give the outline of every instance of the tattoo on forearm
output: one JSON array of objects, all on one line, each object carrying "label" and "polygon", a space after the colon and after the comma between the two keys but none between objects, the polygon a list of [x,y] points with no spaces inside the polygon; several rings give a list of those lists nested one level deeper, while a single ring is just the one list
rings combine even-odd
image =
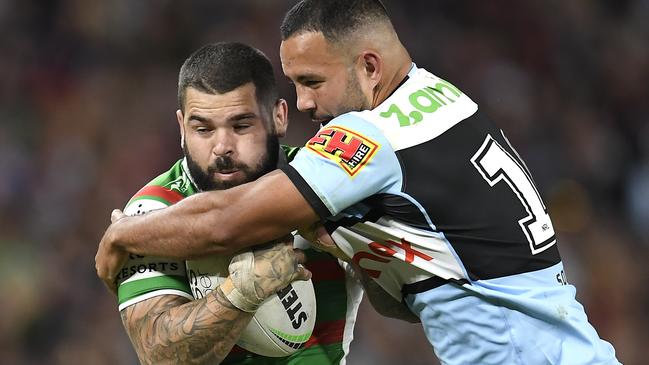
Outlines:
[{"label": "tattoo on forearm", "polygon": [[179,296],[167,295],[152,298],[129,307],[121,311],[121,317],[141,362],[145,364],[218,364],[228,353],[253,315],[239,311],[225,297],[219,289],[202,299],[193,302]]}]

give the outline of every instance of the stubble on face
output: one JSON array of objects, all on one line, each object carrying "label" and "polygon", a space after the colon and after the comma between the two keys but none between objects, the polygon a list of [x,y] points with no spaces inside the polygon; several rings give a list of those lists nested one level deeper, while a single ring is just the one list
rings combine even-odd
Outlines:
[{"label": "stubble on face", "polygon": [[355,72],[352,68],[349,71],[349,81],[347,84],[343,99],[344,102],[338,110],[337,116],[352,111],[362,111],[371,109],[371,105],[369,100],[364,94]]},{"label": "stubble on face", "polygon": [[362,111],[371,109],[371,105],[367,97],[363,93],[357,77],[353,70],[349,70],[349,80],[342,95],[340,103],[336,106],[334,112],[330,114],[317,114],[317,109],[310,110],[308,111],[310,119],[315,122],[325,125],[334,118],[346,113],[356,111]]}]

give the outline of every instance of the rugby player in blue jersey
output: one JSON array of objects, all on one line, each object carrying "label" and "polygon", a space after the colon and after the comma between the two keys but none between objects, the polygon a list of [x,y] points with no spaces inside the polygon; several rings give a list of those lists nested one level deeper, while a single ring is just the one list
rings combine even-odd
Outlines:
[{"label": "rugby player in blue jersey", "polygon": [[[284,18],[280,52],[284,74],[295,84],[298,108],[323,126],[288,165],[255,181],[226,191],[196,194],[170,208],[145,217],[124,219],[109,227],[100,244],[96,264],[99,276],[110,283],[124,259],[124,252],[173,255],[183,257],[235,251],[297,229],[316,231],[313,237],[323,248],[352,263],[360,274],[376,283],[418,317],[442,364],[618,364],[612,345],[600,339],[575,296],[575,288],[566,280],[552,223],[528,170],[503,133],[466,94],[450,83],[414,64],[400,41],[382,4],[377,0],[300,1]],[[312,226],[321,222],[325,230]],[[184,229],[191,222],[192,230]]]}]

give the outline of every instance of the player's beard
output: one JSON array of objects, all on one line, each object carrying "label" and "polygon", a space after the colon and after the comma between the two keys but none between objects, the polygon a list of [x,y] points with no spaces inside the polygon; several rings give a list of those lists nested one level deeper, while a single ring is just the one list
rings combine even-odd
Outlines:
[{"label": "player's beard", "polygon": [[[206,172],[201,168],[192,157],[186,145],[184,141],[182,147],[191,176],[198,189],[202,191],[219,190],[223,190],[249,182],[253,181],[273,170],[276,169],[279,155],[279,140],[277,136],[273,134],[269,134],[267,140],[265,153],[257,164],[253,167],[234,161],[230,156],[219,156],[213,163],[208,166]],[[243,179],[238,180],[222,181],[212,177],[218,172],[224,170],[226,171],[236,169],[242,172],[244,175]]]}]

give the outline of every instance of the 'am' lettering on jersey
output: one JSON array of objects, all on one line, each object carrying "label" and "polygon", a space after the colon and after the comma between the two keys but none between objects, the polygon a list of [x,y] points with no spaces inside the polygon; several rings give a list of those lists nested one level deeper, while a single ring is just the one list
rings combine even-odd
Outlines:
[{"label": "'am' lettering on jersey", "polygon": [[360,134],[338,126],[324,128],[308,141],[306,147],[310,150],[324,157],[337,163],[352,177],[360,171],[364,166],[368,164],[381,145]]}]

